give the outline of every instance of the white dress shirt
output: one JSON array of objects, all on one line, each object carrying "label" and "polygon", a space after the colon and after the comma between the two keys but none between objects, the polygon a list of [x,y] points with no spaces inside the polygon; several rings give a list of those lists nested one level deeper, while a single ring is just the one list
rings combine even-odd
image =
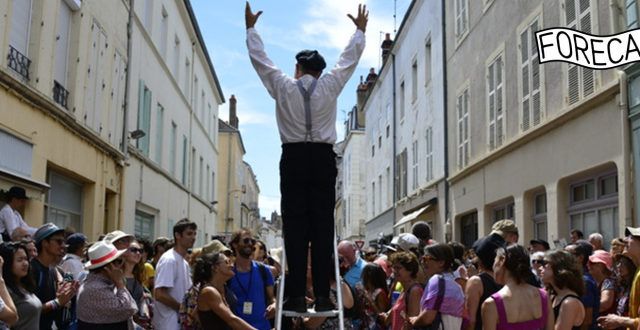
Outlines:
[{"label": "white dress shirt", "polygon": [[11,208],[10,204],[5,204],[3,208],[0,211],[0,233],[7,231],[8,235],[11,236],[14,230],[19,227],[26,229],[29,235],[33,236],[37,228],[33,228],[27,225],[19,212]]},{"label": "white dress shirt", "polygon": [[61,266],[62,270],[66,273],[69,273],[73,275],[74,280],[79,280],[85,271],[84,264],[81,257],[75,254],[71,253],[67,253],[63,259]]},{"label": "white dress shirt", "polygon": [[[247,45],[252,64],[269,93],[276,100],[276,118],[282,143],[288,143],[305,142],[306,135],[304,101],[295,79],[284,74],[268,57],[264,50],[264,45],[257,31],[250,27],[247,31]],[[347,46],[343,51],[335,67],[319,78],[315,90],[311,96],[311,117],[312,129],[310,142],[335,144],[337,137],[335,125],[337,108],[337,98],[354,71],[365,46],[365,40],[364,33],[358,29],[352,36]],[[307,90],[315,78],[310,75],[304,75],[300,79]]]}]

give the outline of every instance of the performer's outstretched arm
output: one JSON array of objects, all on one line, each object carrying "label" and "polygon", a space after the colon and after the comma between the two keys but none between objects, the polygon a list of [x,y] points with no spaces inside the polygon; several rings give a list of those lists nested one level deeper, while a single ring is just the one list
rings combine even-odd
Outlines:
[{"label": "performer's outstretched arm", "polygon": [[269,93],[274,98],[276,98],[277,87],[286,81],[287,77],[269,58],[264,50],[264,45],[259,35],[254,27],[259,17],[264,12],[258,11],[255,15],[251,10],[249,2],[247,0],[245,11],[245,19],[247,31],[247,45],[251,62],[253,66]]}]

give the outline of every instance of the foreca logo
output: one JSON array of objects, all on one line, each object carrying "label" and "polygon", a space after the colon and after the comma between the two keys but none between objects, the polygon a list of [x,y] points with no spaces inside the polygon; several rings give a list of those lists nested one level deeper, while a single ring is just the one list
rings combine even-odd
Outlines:
[{"label": "foreca logo", "polygon": [[640,28],[615,35],[605,36],[597,36],[566,28],[552,28],[536,32],[537,45],[540,63],[559,61],[566,62],[593,69],[603,70],[613,68],[634,62],[640,61],[640,50],[637,45],[640,40]]}]

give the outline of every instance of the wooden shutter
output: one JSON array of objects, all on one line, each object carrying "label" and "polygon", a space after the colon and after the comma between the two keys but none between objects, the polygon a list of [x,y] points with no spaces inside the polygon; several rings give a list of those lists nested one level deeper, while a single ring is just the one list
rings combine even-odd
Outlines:
[{"label": "wooden shutter", "polygon": [[59,17],[57,27],[56,47],[55,62],[54,79],[68,90],[67,79],[67,68],[68,58],[69,38],[72,14],[71,10],[65,1],[60,1]]},{"label": "wooden shutter", "polygon": [[521,117],[521,127],[524,132],[530,128],[530,101],[529,78],[529,66],[530,62],[529,53],[529,28],[521,33],[520,38],[521,67],[521,91],[522,95],[521,104],[522,108]]},{"label": "wooden shutter", "polygon": [[28,46],[29,40],[32,5],[32,0],[12,0],[12,5],[11,27],[10,36],[10,44],[23,55],[28,56]]}]

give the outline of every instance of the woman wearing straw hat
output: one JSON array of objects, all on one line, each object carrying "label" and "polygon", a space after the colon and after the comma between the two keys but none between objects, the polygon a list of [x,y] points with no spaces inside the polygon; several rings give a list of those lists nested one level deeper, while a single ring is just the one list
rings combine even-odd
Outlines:
[{"label": "woman wearing straw hat", "polygon": [[89,261],[85,266],[90,272],[86,280],[80,288],[78,295],[77,313],[79,330],[87,329],[96,330],[102,329],[127,330],[133,316],[138,310],[136,303],[124,285],[123,260],[120,256],[127,250],[117,250],[114,245],[105,241],[100,241],[91,246],[88,252]]}]

